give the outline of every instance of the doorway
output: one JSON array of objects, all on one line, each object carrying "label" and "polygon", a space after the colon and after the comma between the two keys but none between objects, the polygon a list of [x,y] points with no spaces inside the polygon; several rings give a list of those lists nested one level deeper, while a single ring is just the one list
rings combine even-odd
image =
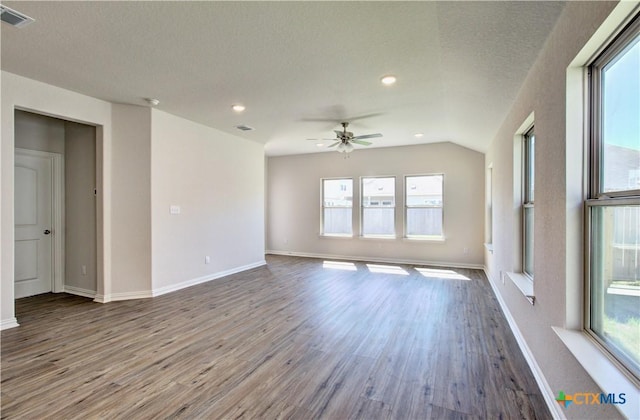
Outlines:
[{"label": "doorway", "polygon": [[24,111],[16,110],[15,115],[15,255],[15,299],[50,292],[64,292],[95,298],[97,291],[96,170],[96,127]]}]

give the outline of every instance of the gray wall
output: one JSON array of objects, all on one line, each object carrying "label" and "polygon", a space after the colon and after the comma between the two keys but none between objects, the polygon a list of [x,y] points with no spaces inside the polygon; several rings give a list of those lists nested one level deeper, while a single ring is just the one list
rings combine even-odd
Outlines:
[{"label": "gray wall", "polygon": [[148,293],[151,289],[151,267],[152,263],[151,234],[151,114],[150,108],[128,105],[114,104],[112,108],[113,133],[112,138],[112,224],[113,228],[112,267],[112,287],[114,291],[114,298],[126,298],[128,293]]},{"label": "gray wall", "polygon": [[[483,266],[484,188],[484,154],[450,143],[439,143],[428,145],[354,150],[346,160],[342,154],[331,152],[268,158],[267,173],[268,202],[267,209],[267,250],[272,252],[305,254],[323,256],[338,256],[397,261],[427,262],[458,265]],[[396,176],[396,195],[397,199],[396,216],[396,239],[362,239],[355,231],[353,239],[320,237],[321,178],[352,177],[356,187],[361,176]],[[404,206],[403,195],[404,175],[433,174],[444,173],[444,242],[410,241],[402,238]],[[358,197],[354,201],[354,212],[358,212]]]},{"label": "gray wall", "polygon": [[[97,291],[96,211],[96,197],[94,193],[96,186],[96,129],[92,126],[70,122],[65,122],[65,274],[65,290],[79,292],[93,292]],[[84,265],[85,271],[81,270]]]}]

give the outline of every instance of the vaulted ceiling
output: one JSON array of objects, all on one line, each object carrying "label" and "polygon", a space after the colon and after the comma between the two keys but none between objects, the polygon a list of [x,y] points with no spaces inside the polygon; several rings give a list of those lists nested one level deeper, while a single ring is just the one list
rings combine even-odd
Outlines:
[{"label": "vaulted ceiling", "polygon": [[[307,139],[333,139],[341,121],[353,121],[349,129],[357,135],[380,132],[384,137],[371,140],[378,147],[449,141],[480,151],[486,150],[563,8],[564,2],[531,1],[443,2],[251,2],[147,2],[54,2],[10,1],[4,4],[37,20],[21,30],[2,23],[1,69],[112,102],[148,106],[144,98],[159,98],[158,109],[264,144],[267,155],[322,152],[331,141],[311,141]],[[395,74],[398,82],[388,87],[380,83],[381,76]],[[247,107],[243,113],[235,113],[230,106],[240,103]],[[242,132],[234,127],[243,123],[255,130]]]}]

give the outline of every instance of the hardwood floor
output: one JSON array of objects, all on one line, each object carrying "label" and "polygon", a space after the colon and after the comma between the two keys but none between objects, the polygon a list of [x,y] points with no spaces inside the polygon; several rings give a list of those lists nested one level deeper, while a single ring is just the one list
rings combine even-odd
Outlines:
[{"label": "hardwood floor", "polygon": [[20,327],[1,332],[1,418],[55,419],[120,418],[257,418],[336,419],[547,418],[551,416],[483,273],[478,270],[448,269],[329,261],[270,255],[265,266],[151,299],[100,304],[68,294],[50,294],[17,300],[16,311]]}]

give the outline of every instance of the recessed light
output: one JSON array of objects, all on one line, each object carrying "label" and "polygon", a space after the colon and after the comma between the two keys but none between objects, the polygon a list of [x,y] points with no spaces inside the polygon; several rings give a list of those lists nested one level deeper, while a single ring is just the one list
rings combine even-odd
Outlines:
[{"label": "recessed light", "polygon": [[242,112],[246,109],[244,105],[238,104],[236,104],[232,106],[233,111],[238,112]]},{"label": "recessed light", "polygon": [[319,147],[323,147],[326,146],[322,143],[316,143],[316,146]]},{"label": "recessed light", "polygon": [[381,83],[385,85],[390,85],[394,84],[397,80],[395,76],[389,75],[388,75],[381,78]]},{"label": "recessed light", "polygon": [[415,136],[413,137],[420,138],[424,136],[424,134],[422,133],[417,133],[413,135]]}]

